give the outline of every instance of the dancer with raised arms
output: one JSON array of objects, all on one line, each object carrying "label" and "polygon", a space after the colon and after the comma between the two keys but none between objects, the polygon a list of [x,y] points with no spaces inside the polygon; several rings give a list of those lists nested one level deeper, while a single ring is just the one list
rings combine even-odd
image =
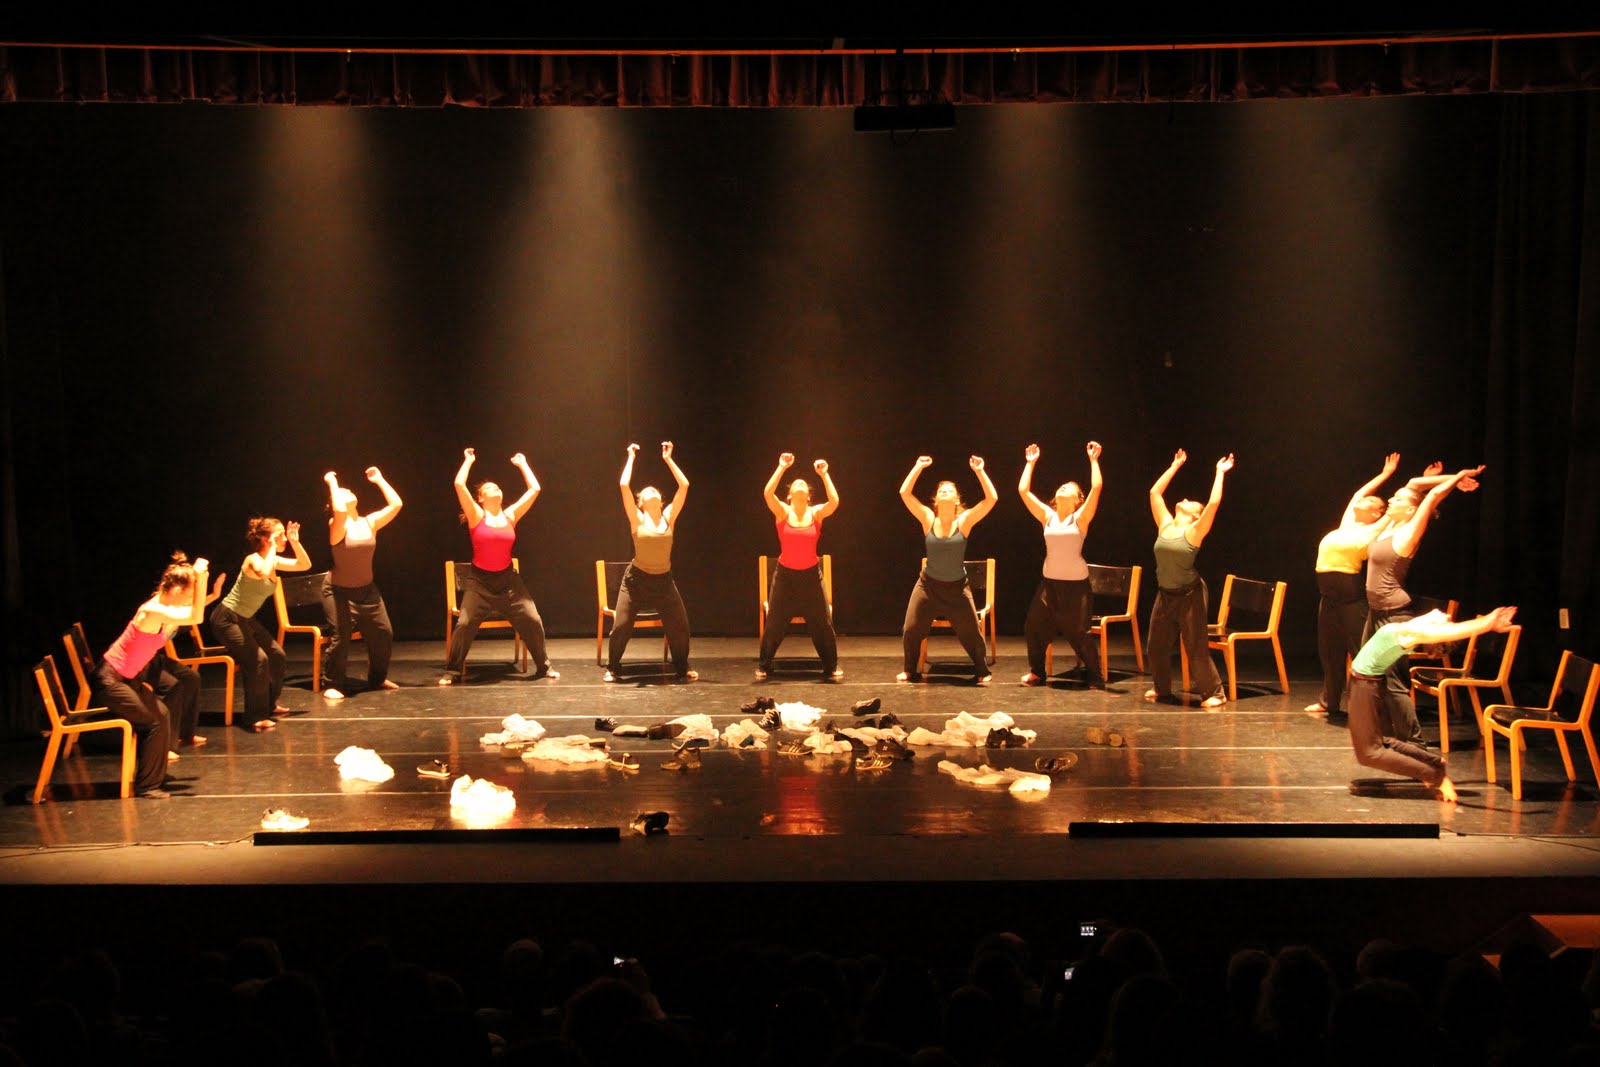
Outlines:
[{"label": "dancer with raised arms", "polygon": [[367,648],[367,689],[398,689],[387,676],[394,635],[382,596],[374,580],[372,563],[376,547],[376,534],[397,516],[404,503],[376,466],[366,468],[365,477],[383,493],[385,506],[364,516],[358,511],[356,494],[340,486],[335,471],[324,475],[330,496],[329,539],[333,565],[323,584],[322,596],[325,619],[332,634],[329,644],[323,696],[329,700],[341,700],[352,687],[346,673],[355,617]]},{"label": "dancer with raised arms", "polygon": [[1103,446],[1091,440],[1085,447],[1090,464],[1090,490],[1086,496],[1078,483],[1070,481],[1059,486],[1048,505],[1031,492],[1031,482],[1040,453],[1038,444],[1029,444],[1025,450],[1025,465],[1017,489],[1030,514],[1041,524],[1046,550],[1042,579],[1028,610],[1023,628],[1030,670],[1020,681],[1025,686],[1046,685],[1046,649],[1058,634],[1064,636],[1084,665],[1089,686],[1104,688],[1104,665],[1099,662],[1098,647],[1089,637],[1092,597],[1088,567],[1083,555],[1083,542],[1097,510],[1103,484],[1099,459]]},{"label": "dancer with raised arms", "polygon": [[767,610],[755,676],[759,681],[767,677],[790,619],[799,616],[805,619],[809,635],[821,661],[823,679],[836,680],[844,676],[838,666],[837,643],[824,587],[818,548],[823,520],[835,513],[840,501],[826,459],[816,459],[812,465],[824,488],[826,499],[822,504],[812,504],[810,486],[802,477],[792,480],[784,498],[776,495],[780,480],[796,459],[792,453],[784,452],[763,490],[763,501],[774,518],[781,552],[769,586]]},{"label": "dancer with raised arms", "polygon": [[[211,612],[210,623],[213,632],[237,664],[244,683],[246,712],[238,721],[241,727],[260,732],[276,727],[274,716],[288,711],[277,703],[283,689],[286,661],[284,652],[274,636],[254,617],[268,598],[273,596],[278,572],[301,572],[310,569],[311,561],[300,542],[300,523],[284,523],[274,517],[253,517],[248,523],[246,537],[253,551],[245,557],[235,584]],[[292,548],[292,556],[281,555],[286,547]]]},{"label": "dancer with raised arms", "polygon": [[1226,690],[1211,658],[1207,643],[1208,598],[1206,585],[1194,565],[1198,553],[1213,525],[1222,498],[1225,475],[1235,465],[1232,453],[1217,461],[1210,499],[1203,505],[1191,499],[1181,500],[1170,512],[1163,497],[1170,483],[1187,459],[1186,452],[1179,448],[1168,467],[1149,489],[1149,503],[1158,534],[1154,547],[1155,565],[1158,589],[1151,616],[1146,651],[1151,665],[1153,687],[1145,693],[1145,700],[1174,701],[1171,658],[1180,638],[1187,653],[1194,692],[1200,696],[1202,707],[1213,708],[1226,703]]},{"label": "dancer with raised arms", "polygon": [[677,485],[672,501],[664,506],[661,492],[651,485],[634,494],[631,487],[635,458],[640,446],[630,443],[619,483],[622,504],[633,541],[634,555],[624,574],[616,598],[608,661],[602,678],[608,682],[617,680],[624,651],[634,631],[636,612],[653,610],[660,615],[677,678],[692,682],[700,676],[689,667],[690,631],[687,613],[672,574],[671,561],[676,522],[680,517],[691,484],[673,458],[673,442],[661,442],[661,455]]},{"label": "dancer with raised arms", "polygon": [[900,487],[900,499],[920,525],[924,533],[926,564],[911,593],[904,620],[902,637],[904,670],[897,675],[898,681],[921,681],[918,666],[921,642],[926,638],[936,615],[948,619],[974,666],[974,682],[986,685],[990,680],[984,640],[964,565],[966,544],[973,528],[992,510],[999,496],[985,469],[984,458],[974,455],[967,461],[984,491],[983,499],[968,509],[963,506],[958,488],[950,481],[939,482],[930,507],[913,494],[917,478],[934,461],[927,455],[919,456]]}]

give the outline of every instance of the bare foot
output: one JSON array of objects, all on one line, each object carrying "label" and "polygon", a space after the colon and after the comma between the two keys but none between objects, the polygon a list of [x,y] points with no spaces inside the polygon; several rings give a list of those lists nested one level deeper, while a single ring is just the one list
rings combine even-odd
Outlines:
[{"label": "bare foot", "polygon": [[440,677],[437,684],[442,687],[446,687],[455,684],[456,680],[455,676],[450,674],[445,674]]},{"label": "bare foot", "polygon": [[1458,799],[1457,791],[1448,777],[1444,777],[1437,788],[1438,797],[1440,801],[1446,803],[1456,803]]},{"label": "bare foot", "polygon": [[684,672],[680,677],[683,681],[692,682],[699,680],[699,675],[697,671],[691,669]]},{"label": "bare foot", "polygon": [[277,705],[273,710],[271,714],[275,716],[284,716],[292,714],[291,708],[281,705]]},{"label": "bare foot", "polygon": [[913,681],[913,677],[906,672],[903,671],[896,674],[896,681],[902,683],[907,683]]},{"label": "bare foot", "polygon": [[264,732],[272,730],[277,727],[277,722],[271,718],[267,718],[256,721],[249,728],[255,732]]},{"label": "bare foot", "polygon": [[768,677],[768,672],[762,668],[757,668],[754,673],[755,680],[760,681],[765,681]]},{"label": "bare foot", "polygon": [[339,690],[332,688],[323,689],[322,695],[325,700],[332,701],[337,701],[345,699],[345,695]]},{"label": "bare foot", "polygon": [[167,754],[167,759],[169,763],[178,761],[181,757],[177,752],[169,750]]},{"label": "bare foot", "polygon": [[548,669],[545,673],[543,677],[551,681],[557,681],[561,676],[559,671],[552,669]]},{"label": "bare foot", "polygon": [[974,680],[974,684],[981,686],[988,685],[992,679],[992,674],[983,674],[975,677]]},{"label": "bare foot", "polygon": [[1143,694],[1143,700],[1153,702],[1159,699],[1159,695],[1154,688],[1148,690]]},{"label": "bare foot", "polygon": [[616,677],[612,671],[608,669],[603,671],[602,678],[603,682],[611,683],[617,681]]},{"label": "bare foot", "polygon": [[1206,708],[1216,708],[1221,706],[1226,703],[1227,697],[1220,695],[1214,695],[1201,702],[1201,707]]},{"label": "bare foot", "polygon": [[1021,686],[1034,687],[1040,686],[1045,684],[1045,679],[1031,672],[1021,676],[1020,682]]},{"label": "bare foot", "polygon": [[396,690],[401,687],[397,683],[391,680],[385,679],[381,685],[381,688],[388,690]]},{"label": "bare foot", "polygon": [[831,672],[830,677],[834,680],[840,680],[845,677],[845,673],[842,668],[836,668]]},{"label": "bare foot", "polygon": [[1305,707],[1304,710],[1307,714],[1318,715],[1326,714],[1328,710],[1326,706],[1320,700]]},{"label": "bare foot", "polygon": [[207,738],[197,735],[187,739],[180,739],[179,746],[185,746],[198,747],[207,744]]}]

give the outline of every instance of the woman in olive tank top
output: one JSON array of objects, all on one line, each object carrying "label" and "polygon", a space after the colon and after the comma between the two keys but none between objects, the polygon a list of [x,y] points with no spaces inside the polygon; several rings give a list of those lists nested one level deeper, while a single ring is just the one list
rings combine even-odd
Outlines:
[{"label": "woman in olive tank top", "polygon": [[1168,467],[1149,490],[1149,502],[1158,533],[1154,551],[1158,590],[1149,625],[1147,648],[1154,684],[1145,694],[1145,700],[1174,701],[1170,659],[1180,637],[1189,660],[1192,680],[1203,707],[1217,707],[1226,702],[1226,693],[1207,646],[1207,589],[1193,563],[1212,526],[1221,500],[1225,475],[1235,466],[1232,453],[1217,461],[1210,498],[1205,505],[1185,498],[1170,512],[1164,500],[1165,490],[1186,459],[1186,451],[1179,449]]},{"label": "woman in olive tank top", "polygon": [[620,495],[634,545],[634,555],[624,574],[615,601],[615,612],[604,681],[615,681],[639,611],[656,611],[660,616],[677,677],[683,681],[695,681],[699,674],[689,667],[690,629],[686,610],[671,572],[671,556],[676,522],[681,514],[690,483],[673,458],[673,442],[663,441],[660,454],[678,485],[672,503],[664,505],[661,491],[649,485],[635,496],[630,487],[638,445],[630,443],[619,483]]},{"label": "woman in olive tank top", "polygon": [[[286,658],[280,644],[255,617],[265,600],[273,595],[277,571],[298,572],[309,570],[311,562],[300,542],[300,527],[297,522],[283,523],[272,517],[251,518],[246,538],[254,551],[245,557],[235,584],[210,614],[210,627],[239,667],[245,692],[245,713],[237,722],[244,728],[262,732],[277,726],[273,716],[288,711],[277,704],[284,684]],[[292,548],[292,558],[281,555],[285,547]]]},{"label": "woman in olive tank top", "polygon": [[959,492],[952,481],[939,482],[930,508],[912,493],[919,474],[934,461],[928,456],[919,456],[900,488],[901,501],[919,522],[924,533],[927,562],[914,587],[905,614],[902,637],[904,670],[897,675],[897,681],[921,681],[918,666],[921,642],[927,637],[936,614],[948,619],[974,666],[974,681],[981,685],[990,681],[985,645],[964,566],[966,537],[996,504],[999,495],[984,468],[984,459],[974,455],[967,461],[983,487],[984,499],[970,508],[962,508]]}]

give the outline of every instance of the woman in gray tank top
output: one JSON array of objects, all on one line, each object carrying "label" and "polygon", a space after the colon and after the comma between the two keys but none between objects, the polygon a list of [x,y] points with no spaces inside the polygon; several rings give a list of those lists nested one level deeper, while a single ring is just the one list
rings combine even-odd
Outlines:
[{"label": "woman in gray tank top", "polygon": [[618,485],[634,546],[634,554],[617,593],[608,660],[602,679],[607,682],[617,681],[623,654],[632,635],[638,611],[656,611],[661,618],[677,676],[680,681],[695,681],[699,676],[689,665],[690,631],[686,610],[671,571],[671,555],[676,522],[680,516],[690,483],[673,458],[673,442],[667,441],[661,443],[661,456],[678,485],[672,503],[664,505],[661,491],[649,485],[635,495],[630,487],[638,444],[630,444]]},{"label": "woman in gray tank top", "polygon": [[328,700],[341,700],[352,687],[347,672],[351,636],[358,627],[367,646],[367,689],[395,689],[399,686],[387,677],[394,634],[382,595],[375,583],[372,567],[377,532],[390,523],[402,509],[404,503],[376,466],[365,468],[365,476],[385,497],[385,506],[365,516],[360,514],[355,493],[340,486],[335,471],[324,475],[330,496],[329,541],[333,564],[322,585],[324,619],[331,632],[323,697]]},{"label": "woman in gray tank top", "polygon": [[1211,494],[1205,506],[1191,499],[1181,500],[1171,512],[1163,500],[1166,489],[1186,458],[1186,451],[1179,449],[1168,467],[1149,490],[1149,502],[1158,533],[1154,551],[1158,590],[1150,621],[1146,652],[1151,665],[1153,687],[1145,693],[1145,700],[1174,701],[1170,660],[1180,637],[1189,660],[1194,692],[1200,696],[1202,707],[1215,708],[1226,702],[1226,692],[1209,652],[1207,642],[1208,592],[1193,563],[1212,526],[1221,501],[1225,474],[1235,466],[1232,453],[1217,461]]}]

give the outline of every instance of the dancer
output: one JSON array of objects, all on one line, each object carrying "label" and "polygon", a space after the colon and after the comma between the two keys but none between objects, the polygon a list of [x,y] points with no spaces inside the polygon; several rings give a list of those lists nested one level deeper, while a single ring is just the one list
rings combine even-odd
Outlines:
[{"label": "dancer", "polygon": [[825,459],[816,459],[812,466],[822,481],[827,498],[824,504],[812,505],[809,484],[799,477],[790,484],[786,501],[775,494],[783,473],[794,464],[794,454],[784,452],[764,488],[762,498],[775,520],[781,550],[770,585],[767,611],[755,674],[756,680],[766,679],[790,619],[798,615],[804,618],[814,646],[821,661],[823,678],[837,680],[844,676],[837,663],[837,642],[824,588],[818,547],[822,521],[836,512],[840,500]]},{"label": "dancer", "polygon": [[[1304,709],[1307,713],[1318,714],[1339,710],[1345,687],[1347,656],[1353,656],[1362,644],[1368,609],[1363,570],[1371,542],[1390,528],[1392,521],[1383,498],[1372,495],[1397,469],[1400,457],[1396,452],[1387,456],[1381,473],[1356,491],[1348,504],[1340,526],[1326,534],[1319,545],[1316,568],[1319,593],[1318,626],[1319,653],[1323,670],[1323,685],[1319,699]],[[1407,483],[1407,489],[1423,493],[1447,479],[1439,475],[1442,465],[1436,462]]]},{"label": "dancer", "polygon": [[1086,497],[1077,482],[1067,482],[1057,489],[1049,507],[1031,492],[1031,482],[1040,451],[1038,444],[1028,444],[1018,490],[1027,509],[1042,526],[1046,550],[1042,580],[1029,607],[1024,628],[1030,672],[1021,678],[1022,686],[1046,685],[1046,648],[1057,634],[1064,635],[1085,667],[1088,684],[1094,688],[1104,688],[1104,665],[1099,662],[1098,648],[1089,638],[1092,592],[1081,546],[1097,510],[1103,482],[1098,460],[1103,447],[1092,440],[1085,446],[1091,469],[1091,486]]},{"label": "dancer", "polygon": [[635,496],[630,487],[638,444],[630,444],[618,486],[634,545],[634,556],[624,574],[618,590],[607,664],[602,679],[607,682],[615,681],[639,611],[656,611],[661,618],[677,677],[684,681],[698,680],[698,673],[689,667],[690,630],[686,610],[672,575],[671,558],[675,528],[691,485],[673,458],[673,442],[661,442],[661,455],[678,485],[672,503],[663,506],[661,491],[649,485]]},{"label": "dancer", "polygon": [[1381,624],[1362,646],[1351,665],[1348,723],[1356,759],[1364,766],[1414,778],[1437,791],[1442,802],[1455,802],[1458,796],[1447,774],[1446,758],[1418,744],[1386,734],[1382,728],[1382,688],[1391,665],[1405,658],[1408,650],[1422,644],[1440,644],[1463,640],[1489,631],[1504,632],[1511,627],[1517,608],[1501,607],[1467,622],[1455,623],[1443,611],[1431,611],[1411,619]]},{"label": "dancer", "polygon": [[165,800],[169,795],[163,788],[170,751],[174,719],[189,719],[192,744],[192,723],[198,703],[199,681],[197,672],[160,655],[167,639],[181,625],[198,625],[204,616],[208,562],[201,557],[191,565],[183,552],[175,552],[151,597],[141,605],[95,669],[91,681],[95,704],[131,723],[136,737],[136,768],[132,789],[137,797]]},{"label": "dancer", "polygon": [[925,538],[926,564],[911,593],[904,621],[902,638],[904,670],[897,675],[897,681],[921,681],[918,664],[921,642],[926,638],[936,615],[947,618],[974,665],[974,682],[985,685],[991,680],[981,628],[964,566],[966,542],[971,531],[993,508],[999,496],[984,468],[982,456],[970,456],[968,462],[983,488],[985,498],[970,508],[964,508],[954,482],[939,482],[930,508],[915,497],[912,490],[921,472],[933,463],[931,456],[919,456],[900,487],[901,501],[921,525]]},{"label": "dancer", "polygon": [[[1366,592],[1369,617],[1363,632],[1363,644],[1383,625],[1413,619],[1410,594],[1404,589],[1404,579],[1438,504],[1458,486],[1464,493],[1478,488],[1476,478],[1485,468],[1478,465],[1444,477],[1423,496],[1421,489],[1408,484],[1388,500],[1389,527],[1375,538],[1369,547]],[[1385,734],[1416,743],[1421,737],[1421,728],[1410,693],[1409,658],[1403,653],[1389,664],[1385,677],[1385,707],[1387,719]]]},{"label": "dancer", "polygon": [[512,561],[516,523],[532,505],[541,489],[522,452],[510,458],[525,478],[526,490],[510,507],[502,507],[503,494],[497,483],[482,482],[475,496],[467,487],[467,477],[475,461],[475,449],[466,448],[453,486],[462,510],[462,519],[468,526],[473,548],[472,569],[463,576],[463,596],[458,620],[449,643],[446,670],[437,683],[445,687],[460,680],[471,643],[481,623],[496,611],[508,618],[526,646],[535,668],[534,678],[558,679],[560,673],[552,669],[547,658],[544,627],[535,605]]},{"label": "dancer", "polygon": [[1169,484],[1188,456],[1179,448],[1168,468],[1151,487],[1148,498],[1158,533],[1154,548],[1158,592],[1152,611],[1146,650],[1151,666],[1154,686],[1144,694],[1146,700],[1172,701],[1171,655],[1180,637],[1189,660],[1194,691],[1202,697],[1201,706],[1211,708],[1226,703],[1226,690],[1211,658],[1207,642],[1208,595],[1206,586],[1195,567],[1195,557],[1212,527],[1222,497],[1225,474],[1235,466],[1232,453],[1217,461],[1211,495],[1204,506],[1194,500],[1182,499],[1170,513],[1163,498]]},{"label": "dancer", "polygon": [[327,656],[325,700],[341,700],[352,687],[346,672],[353,628],[352,612],[360,619],[359,628],[367,645],[368,689],[394,689],[399,687],[387,677],[394,635],[381,593],[374,581],[372,567],[377,532],[394,520],[404,503],[376,466],[366,468],[365,475],[384,495],[386,506],[364,517],[358,512],[356,494],[339,486],[335,471],[324,476],[330,495],[329,539],[333,565],[323,584],[322,597],[325,620],[332,633]]},{"label": "dancer", "polygon": [[[266,600],[274,594],[277,572],[303,572],[312,565],[299,540],[300,526],[296,521],[285,524],[273,517],[253,517],[248,524],[246,537],[253,551],[246,556],[233,587],[211,613],[210,622],[213,632],[236,662],[243,677],[247,710],[238,725],[258,732],[275,728],[274,715],[288,712],[277,704],[284,682],[286,658],[280,644],[254,617]],[[285,547],[292,547],[292,559],[280,554]]]}]

